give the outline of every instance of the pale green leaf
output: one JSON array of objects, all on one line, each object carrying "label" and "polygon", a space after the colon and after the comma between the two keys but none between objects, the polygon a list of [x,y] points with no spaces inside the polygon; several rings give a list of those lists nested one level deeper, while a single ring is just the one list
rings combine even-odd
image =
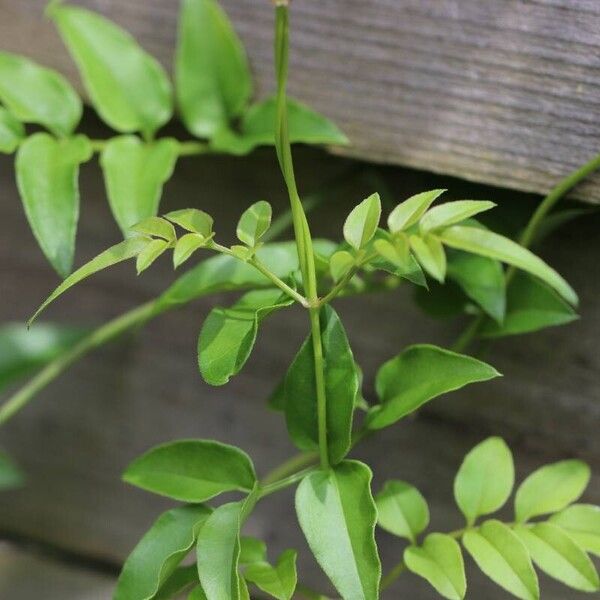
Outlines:
[{"label": "pale green leaf", "polygon": [[343,231],[345,240],[355,249],[359,250],[365,246],[373,237],[378,227],[381,214],[381,201],[378,193],[374,193],[356,206],[349,214],[344,224]]},{"label": "pale green leaf", "polygon": [[138,255],[146,246],[149,242],[148,238],[138,236],[124,241],[109,248],[78,269],[65,279],[50,295],[41,305],[34,314],[28,321],[29,326],[48,305],[70,288],[88,277],[102,270],[118,263],[132,258]]},{"label": "pale green leaf", "polygon": [[100,163],[102,168],[110,206],[114,218],[125,235],[130,234],[129,228],[141,221],[157,214],[162,194],[163,185],[172,175],[178,155],[178,142],[170,137],[151,142],[143,142],[136,136],[128,135],[115,137],[108,141],[100,156]]},{"label": "pale green leaf", "polygon": [[527,272],[544,281],[554,289],[566,300],[574,306],[578,301],[577,295],[568,283],[557,272],[538,257],[525,248],[505,237],[481,228],[456,225],[437,233],[444,244],[457,249],[499,260]]},{"label": "pale green leaf", "polygon": [[174,572],[178,565],[194,545],[199,531],[210,514],[210,508],[200,506],[186,506],[172,509],[162,514],[143,537],[129,556],[124,565],[119,578],[114,595],[114,600],[151,600],[162,586]]},{"label": "pale green leaf", "polygon": [[164,215],[166,219],[178,225],[189,232],[199,234],[208,239],[213,232],[213,227],[214,221],[212,217],[202,210],[196,209],[183,209],[181,210],[173,211]]},{"label": "pale green leaf", "polygon": [[236,229],[238,239],[248,246],[253,248],[257,244],[270,227],[272,215],[272,209],[270,204],[265,201],[259,201],[250,206],[241,216]]},{"label": "pale green leaf", "polygon": [[414,544],[418,535],[426,529],[429,522],[429,510],[426,500],[414,486],[399,480],[391,480],[386,482],[382,490],[375,498],[378,514],[378,522],[379,526],[395,535],[408,539]]},{"label": "pale green leaf", "polygon": [[443,246],[438,238],[432,235],[427,235],[423,237],[412,235],[409,238],[410,246],[417,260],[429,275],[441,283],[443,283],[446,275],[447,262],[445,252]]},{"label": "pale green leaf", "polygon": [[370,488],[371,472],[367,466],[356,461],[345,461],[327,471],[318,471],[306,476],[296,491],[296,510],[302,530],[315,557],[344,600],[377,600],[379,596],[379,587],[381,568],[374,537],[377,514]]},{"label": "pale green leaf", "polygon": [[342,250],[335,253],[331,256],[329,266],[332,278],[336,281],[338,281],[348,274],[355,264],[354,257],[347,251]]},{"label": "pale green leaf", "polygon": [[388,218],[388,225],[390,232],[395,233],[399,231],[405,230],[417,223],[433,202],[442,194],[447,190],[439,189],[418,194],[409,198],[396,206],[390,214]]},{"label": "pale green leaf", "polygon": [[207,597],[201,585],[197,585],[190,593],[187,597],[187,600],[207,600]]},{"label": "pale green leaf", "polygon": [[493,367],[473,358],[430,345],[412,345],[400,354],[387,362],[379,369],[376,379],[376,389],[381,403],[372,408],[368,416],[368,428],[379,429],[392,424],[439,395],[459,389],[471,383],[485,381],[500,376]]},{"label": "pale green leaf", "polygon": [[198,249],[206,246],[207,242],[206,238],[200,234],[192,233],[188,233],[179,238],[174,248],[173,259],[174,268],[178,267],[192,256],[193,253]]},{"label": "pale green leaf", "polygon": [[[352,424],[355,401],[358,390],[358,375],[353,355],[343,326],[337,314],[331,306],[325,306],[320,312],[320,320],[324,366],[324,373],[327,403],[326,416],[329,459],[334,464],[338,462],[346,455],[350,447]],[[318,410],[316,396],[315,368],[311,335],[309,336],[296,356],[286,375],[285,384],[285,413],[288,430],[295,444],[302,450],[314,450],[318,448]]]},{"label": "pale green leaf", "polygon": [[376,244],[381,240],[391,243],[395,246],[401,257],[407,256],[407,261],[405,265],[402,261],[391,261],[387,258],[380,255],[372,259],[366,267],[366,270],[373,269],[382,270],[397,277],[406,279],[417,285],[427,288],[427,282],[424,274],[420,266],[413,256],[408,250],[408,237],[402,233],[393,236],[379,227],[375,235],[375,239],[372,243],[373,249],[377,250]]},{"label": "pale green leaf", "polygon": [[49,15],[55,23],[63,40],[77,65],[89,98],[103,120],[114,129],[123,133],[141,131],[147,134],[154,132],[171,118],[173,107],[171,84],[165,71],[157,61],[142,49],[130,34],[99,14],[79,7],[54,3],[48,9]]},{"label": "pale green leaf", "polygon": [[249,536],[242,536],[240,539],[240,552],[239,561],[241,565],[248,565],[254,563],[266,562],[267,558],[267,547],[265,541]]},{"label": "pale green leaf", "polygon": [[396,235],[392,241],[384,239],[377,239],[374,243],[374,247],[378,254],[385,260],[392,264],[396,267],[405,270],[410,269],[410,263],[411,257],[409,253],[409,245],[407,236],[401,233]]},{"label": "pale green leaf", "polygon": [[404,560],[407,567],[410,571],[426,579],[442,596],[451,600],[460,600],[465,597],[466,589],[466,582],[463,559],[460,547],[454,539],[444,534],[434,533],[427,536],[421,547],[409,546],[404,553]]},{"label": "pale green leaf", "polygon": [[15,118],[22,122],[42,125],[58,136],[70,135],[78,124],[82,114],[82,101],[65,77],[24,57],[0,51],[0,100]]},{"label": "pale green leaf", "polygon": [[172,224],[167,220],[160,217],[151,216],[137,223],[130,228],[132,232],[138,233],[147,236],[154,236],[159,237],[169,242],[175,241],[176,237],[175,229]]},{"label": "pale green leaf", "polygon": [[79,214],[79,188],[78,181],[79,165],[92,157],[92,150],[89,140],[82,135],[58,140],[45,133],[37,133],[25,140],[19,148],[16,159],[16,172],[19,191],[30,226],[43,252],[52,265],[63,278],[71,271],[74,255],[76,230]]},{"label": "pale green leaf", "polygon": [[503,322],[497,323],[486,321],[481,331],[483,337],[499,337],[533,332],[547,327],[556,326],[572,322],[578,318],[572,307],[555,292],[539,280],[524,272],[517,272],[510,282],[507,292],[507,304],[506,315]]},{"label": "pale green leaf", "polygon": [[429,210],[424,214],[419,223],[420,231],[427,232],[435,230],[455,224],[470,218],[480,213],[491,209],[497,205],[493,202],[485,201],[462,200],[442,204],[434,207]]},{"label": "pale green leaf", "polygon": [[150,267],[169,247],[169,242],[162,239],[152,239],[137,256],[136,263],[136,270],[138,275]]},{"label": "pale green leaf", "polygon": [[184,122],[189,131],[196,136],[209,138],[242,114],[252,94],[252,82],[246,55],[242,44],[232,27],[225,13],[215,0],[183,0],[181,7],[177,50],[175,62],[176,90],[179,109]]},{"label": "pale green leaf", "polygon": [[477,445],[467,454],[460,467],[454,482],[454,494],[457,504],[466,518],[468,527],[472,525],[478,517],[486,515],[496,511],[504,505],[510,496],[514,483],[514,465],[511,451],[503,440],[497,437],[491,437]]},{"label": "pale green leaf", "polygon": [[293,550],[286,550],[280,556],[275,566],[271,566],[268,562],[256,562],[251,564],[244,572],[244,578],[249,582],[253,583],[261,590],[270,595],[278,600],[291,600],[295,590],[297,582],[296,563],[297,552]]},{"label": "pale green leaf", "polygon": [[0,106],[0,152],[2,153],[13,154],[25,137],[25,127],[7,110],[4,107]]},{"label": "pale green leaf", "polygon": [[25,481],[25,477],[14,461],[4,452],[0,450],[0,491],[17,488],[23,485]]},{"label": "pale green leaf", "polygon": [[133,461],[128,467],[123,475],[124,481],[147,491],[185,502],[202,502],[227,491],[251,491],[257,478],[251,460],[247,455],[236,447],[209,440],[182,440],[155,447]]},{"label": "pale green leaf", "polygon": [[564,529],[575,542],[585,550],[600,557],[600,507],[587,504],[576,504],[569,507],[551,517],[550,521]]},{"label": "pale green leaf", "polygon": [[515,517],[518,522],[524,522],[534,517],[559,511],[578,499],[588,485],[590,477],[590,467],[580,460],[564,460],[540,468],[528,476],[518,488],[515,499]]},{"label": "pale green leaf", "polygon": [[203,324],[198,341],[198,365],[203,378],[212,385],[224,385],[231,377],[239,372],[249,358],[256,339],[260,322],[273,312],[292,304],[293,300],[276,288],[248,292],[229,309],[216,308],[211,311]]},{"label": "pale green leaf", "polygon": [[538,580],[525,545],[509,527],[497,520],[488,520],[477,529],[467,531],[463,537],[463,543],[466,549],[482,571],[486,575],[497,584],[522,600],[536,600],[540,597]]},{"label": "pale green leaf", "polygon": [[600,589],[600,581],[594,565],[583,549],[581,549],[573,539],[558,526],[550,523],[539,523],[532,527],[518,526],[515,531],[527,548],[535,564],[544,572],[551,577],[560,581],[568,586],[581,591],[592,592]]}]

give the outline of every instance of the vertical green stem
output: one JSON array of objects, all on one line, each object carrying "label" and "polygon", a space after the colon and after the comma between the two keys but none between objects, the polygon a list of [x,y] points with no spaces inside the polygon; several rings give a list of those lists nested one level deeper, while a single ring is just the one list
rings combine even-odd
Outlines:
[{"label": "vertical green stem", "polygon": [[287,188],[290,201],[294,231],[305,293],[310,305],[309,309],[315,373],[318,425],[319,450],[321,465],[324,469],[329,466],[326,418],[327,414],[323,348],[320,323],[320,311],[318,297],[316,272],[311,233],[298,192],[295,178],[292,154],[288,128],[286,87],[287,87],[289,47],[289,18],[287,2],[278,2],[276,8],[275,58],[277,82],[277,103],[276,148],[280,166]]}]

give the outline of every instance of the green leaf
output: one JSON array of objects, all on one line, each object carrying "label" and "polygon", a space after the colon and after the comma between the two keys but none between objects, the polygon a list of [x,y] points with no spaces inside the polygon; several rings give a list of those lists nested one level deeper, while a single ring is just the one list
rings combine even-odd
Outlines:
[{"label": "green leaf", "polygon": [[199,534],[197,546],[197,563],[200,582],[206,596],[207,600],[240,600],[244,598],[238,568],[240,552],[240,529],[244,501],[225,504],[219,506],[206,521]]},{"label": "green leaf", "polygon": [[437,189],[415,195],[397,205],[388,217],[388,226],[391,233],[395,233],[399,231],[405,230],[417,223],[433,202],[442,194],[447,190],[443,189]]},{"label": "green leaf", "polygon": [[472,526],[478,517],[492,513],[501,508],[509,498],[514,484],[514,466],[511,451],[503,440],[497,437],[491,437],[474,447],[466,456],[461,465],[454,482],[454,494],[457,504],[466,518],[468,526]]},{"label": "green leaf", "polygon": [[[214,150],[239,155],[246,155],[260,145],[274,145],[275,141],[276,101],[275,97],[270,97],[264,101],[253,105],[243,115],[240,126],[240,134],[229,128],[223,128],[217,132],[211,141],[211,146]],[[342,145],[348,144],[348,140],[335,124],[320,114],[303,104],[288,98],[287,103],[289,137],[291,143]]]},{"label": "green leaf", "polygon": [[88,277],[108,267],[128,259],[132,258],[141,252],[149,242],[148,238],[140,237],[136,237],[124,241],[109,248],[78,269],[65,279],[50,295],[41,305],[27,323],[29,327],[40,313],[52,302],[70,288]]},{"label": "green leaf", "polygon": [[242,215],[238,223],[236,231],[238,239],[248,246],[253,248],[270,227],[272,215],[272,209],[270,204],[265,201],[259,201],[249,207]]},{"label": "green leaf", "polygon": [[498,261],[485,257],[458,251],[451,251],[448,253],[447,278],[457,283],[465,294],[493,319],[498,322],[502,322],[505,317],[506,307],[506,288],[504,272],[501,265]]},{"label": "green leaf", "polygon": [[22,122],[42,125],[58,136],[66,136],[71,134],[79,122],[82,114],[82,102],[75,90],[61,74],[41,66],[24,57],[0,51],[0,100],[15,118]]},{"label": "green leaf", "polygon": [[7,110],[0,105],[0,152],[8,154],[12,154],[17,149],[19,145],[25,137],[25,129],[21,123]]},{"label": "green leaf", "polygon": [[257,563],[266,562],[267,558],[267,547],[265,542],[256,538],[248,536],[243,536],[239,539],[241,543],[239,561],[241,565],[247,565]]},{"label": "green leaf", "polygon": [[374,243],[374,247],[377,252],[382,258],[400,269],[410,269],[410,262],[411,258],[410,253],[408,239],[406,235],[401,233],[396,235],[392,241],[384,239],[377,239]]},{"label": "green leaf", "polygon": [[356,206],[349,214],[344,224],[343,231],[345,240],[354,248],[359,251],[362,248],[373,238],[378,227],[381,214],[381,203],[379,194],[374,193]]},{"label": "green leaf", "polygon": [[179,238],[174,248],[173,259],[174,268],[178,268],[181,264],[190,258],[194,252],[200,248],[205,247],[207,243],[207,239],[200,234],[192,233],[188,233]]},{"label": "green leaf", "polygon": [[214,221],[212,217],[202,210],[194,209],[184,209],[173,211],[164,215],[166,219],[178,225],[184,229],[192,233],[196,233],[201,235],[205,238],[209,238],[212,234]]},{"label": "green leaf", "polygon": [[[358,391],[358,376],[353,355],[343,326],[336,312],[329,306],[325,306],[320,312],[320,317],[326,396],[328,400],[326,417],[329,459],[334,464],[343,459],[350,447],[352,423],[355,399]],[[295,444],[302,450],[314,450],[318,448],[318,426],[315,373],[312,340],[310,335],[296,356],[286,375],[285,384],[285,413],[288,430]]]},{"label": "green leaf", "polygon": [[136,269],[138,275],[151,266],[169,247],[169,242],[162,239],[154,239],[150,241],[138,255],[136,261]]},{"label": "green leaf", "polygon": [[445,252],[443,246],[438,238],[427,234],[424,238],[416,235],[411,235],[409,239],[410,246],[421,266],[435,279],[443,284],[445,278],[447,265]]},{"label": "green leaf", "polygon": [[207,600],[207,597],[203,590],[202,586],[198,585],[191,591],[187,598],[187,600]]},{"label": "green leaf", "polygon": [[581,591],[592,592],[600,589],[600,581],[594,565],[585,552],[559,526],[549,523],[539,523],[532,527],[518,526],[515,531],[527,548],[534,562],[543,572],[568,586]]},{"label": "green leaf", "polygon": [[432,208],[424,214],[419,223],[419,227],[422,232],[429,232],[458,223],[490,209],[496,206],[494,202],[484,201],[461,200],[442,204]]},{"label": "green leaf", "polygon": [[378,514],[378,523],[380,527],[393,534],[407,539],[414,544],[418,535],[426,529],[429,523],[429,510],[426,500],[414,486],[399,480],[391,480],[386,482],[383,489],[375,498]]},{"label": "green leaf", "polygon": [[29,330],[21,323],[7,323],[0,326],[0,393],[14,382],[37,370],[73,346],[90,331],[86,329],[56,325],[48,323],[38,324]]},{"label": "green leaf", "polygon": [[256,562],[250,565],[244,572],[244,576],[247,581],[253,583],[261,590],[279,600],[291,600],[295,590],[297,582],[296,563],[297,552],[293,550],[287,550],[282,553],[274,567],[266,562]]},{"label": "green leaf", "polygon": [[372,408],[368,416],[368,428],[377,429],[389,426],[439,395],[459,389],[471,383],[490,380],[500,375],[493,367],[473,358],[430,345],[412,345],[395,357],[387,362],[379,369],[376,379],[376,388],[381,404]]},{"label": "green leaf", "polygon": [[510,282],[507,292],[507,307],[505,319],[502,323],[495,323],[487,321],[482,329],[482,336],[487,337],[498,337],[521,334],[536,331],[548,327],[562,325],[576,320],[578,316],[571,306],[566,302],[555,292],[539,280],[524,272],[517,272]]},{"label": "green leaf", "polygon": [[354,257],[347,251],[343,250],[336,252],[331,256],[329,265],[332,278],[337,282],[350,272],[350,270],[354,267],[355,263]]},{"label": "green leaf", "polygon": [[16,172],[19,191],[30,226],[44,254],[59,274],[64,277],[71,271],[73,261],[77,223],[79,214],[79,196],[78,179],[79,165],[92,157],[92,151],[89,139],[80,135],[70,138],[58,140],[45,133],[37,133],[25,140],[20,147],[16,159]]},{"label": "green leaf", "polygon": [[25,481],[25,478],[23,474],[12,459],[4,452],[0,450],[0,491],[17,488],[23,485]]},{"label": "green leaf", "polygon": [[590,468],[580,460],[564,460],[540,468],[528,476],[518,488],[515,499],[515,517],[518,522],[524,522],[534,517],[559,511],[578,499],[588,485],[590,477]]},{"label": "green leaf", "polygon": [[130,484],[151,492],[185,502],[202,502],[228,491],[250,491],[254,486],[256,477],[251,460],[244,452],[235,447],[210,440],[182,440],[157,446],[135,460],[127,468],[122,479]]},{"label": "green leaf", "polygon": [[137,223],[130,228],[133,232],[148,236],[156,236],[170,242],[176,241],[176,233],[172,224],[168,221],[160,217],[151,216]]},{"label": "green leaf", "polygon": [[146,143],[132,135],[114,137],[108,141],[101,154],[100,163],[102,167],[111,210],[124,235],[130,234],[129,228],[142,220],[157,214],[161,198],[163,185],[172,175],[178,155],[178,144],[176,140],[168,138]]},{"label": "green leaf", "polygon": [[600,507],[587,504],[576,504],[569,507],[551,517],[550,521],[559,526],[568,533],[571,538],[583,549],[600,557]]},{"label": "green leaf", "polygon": [[201,329],[198,341],[198,362],[200,371],[206,382],[212,385],[225,385],[231,377],[239,372],[249,358],[256,339],[260,322],[273,312],[292,304],[293,300],[278,289],[266,289],[248,292],[229,309],[215,308],[210,312]]},{"label": "green leaf", "polygon": [[174,572],[177,566],[188,553],[194,544],[200,529],[210,514],[210,509],[201,505],[179,507],[163,513],[143,537],[127,559],[121,572],[114,595],[114,600],[151,600],[162,586]]},{"label": "green leaf", "polygon": [[482,571],[497,584],[522,600],[536,600],[540,597],[538,581],[527,550],[524,544],[510,528],[496,520],[489,520],[476,530],[468,530],[463,537],[463,544],[469,553]]},{"label": "green leaf", "polygon": [[197,583],[198,579],[196,564],[182,567],[177,567],[160,588],[157,594],[152,597],[152,600],[173,600],[192,586]]},{"label": "green leaf", "polygon": [[315,557],[344,600],[377,600],[379,596],[379,585],[381,568],[374,537],[377,514],[370,488],[371,472],[367,466],[357,461],[345,461],[327,471],[318,471],[306,476],[296,491],[296,510],[302,530]]},{"label": "green leaf", "polygon": [[454,539],[444,534],[434,533],[427,536],[422,547],[410,546],[405,549],[404,560],[407,567],[410,571],[424,578],[437,590],[439,594],[451,600],[460,600],[465,597],[466,589],[466,582],[463,559],[460,547]]},{"label": "green leaf", "polygon": [[181,8],[177,52],[175,61],[176,91],[179,109],[186,127],[194,136],[211,138],[219,130],[241,115],[252,94],[252,82],[247,59],[243,46],[232,27],[225,13],[215,0],[184,0]]},{"label": "green leaf", "polygon": [[171,118],[173,106],[171,84],[164,70],[158,62],[143,50],[129,33],[97,13],[78,7],[53,3],[48,9],[48,13],[55,23],[63,40],[76,63],[89,98],[103,120],[114,129],[124,133],[140,131],[150,135]]},{"label": "green leaf", "polygon": [[578,301],[577,295],[568,283],[558,273],[530,251],[509,239],[485,229],[456,225],[437,233],[444,244],[457,249],[499,260],[527,272],[544,281],[572,305],[577,305]]},{"label": "green leaf", "polygon": [[403,258],[408,253],[408,258],[406,264],[401,261],[395,260],[391,261],[388,257],[377,257],[371,260],[366,267],[366,269],[376,269],[385,271],[397,277],[406,279],[419,286],[427,287],[427,282],[420,266],[413,256],[407,249],[408,239],[406,235],[402,234],[391,235],[383,229],[378,228],[373,244],[373,248],[377,253],[381,248],[380,239],[393,245]]}]

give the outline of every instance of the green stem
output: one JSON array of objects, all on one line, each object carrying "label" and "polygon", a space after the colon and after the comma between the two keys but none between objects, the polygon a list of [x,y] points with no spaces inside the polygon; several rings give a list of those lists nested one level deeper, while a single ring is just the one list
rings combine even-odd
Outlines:
[{"label": "green stem", "polygon": [[314,471],[316,467],[313,465],[297,472],[268,484],[263,484],[260,486],[259,499],[282,490],[295,484],[302,480],[307,475]]},{"label": "green stem", "polygon": [[248,261],[248,263],[255,267],[259,271],[274,283],[278,287],[289,296],[303,306],[303,307],[308,308],[309,304],[306,298],[300,294],[295,290],[274,274],[262,263],[255,257]]},{"label": "green stem", "polygon": [[325,384],[323,346],[322,341],[320,319],[320,310],[312,307],[309,311],[315,371],[315,380],[317,404],[318,436],[320,461],[323,469],[327,469],[329,466],[328,443],[327,438],[327,409],[326,388]]},{"label": "green stem", "polygon": [[158,301],[154,300],[137,307],[100,327],[73,346],[47,365],[4,404],[0,409],[0,425],[5,423],[33,399],[36,394],[45,387],[72,364],[89,351],[110,341],[136,326],[140,325],[157,315],[162,310],[158,306]]},{"label": "green stem", "polygon": [[[193,156],[210,153],[211,151],[210,147],[207,143],[198,141],[187,141],[178,143],[178,155],[182,157],[187,156]],[[93,152],[99,153],[103,151],[111,140],[109,139],[90,139],[89,141]],[[154,140],[144,138],[145,141],[149,143]]]},{"label": "green stem", "polygon": [[[535,240],[539,228],[548,214],[565,195],[583,180],[600,168],[600,154],[565,177],[555,186],[551,190],[538,206],[529,220],[518,241],[524,248],[529,248]],[[488,317],[482,314],[473,319],[454,344],[452,349],[461,350],[466,350],[477,336]],[[512,266],[506,270],[505,279],[507,286],[516,273],[516,268]]]},{"label": "green stem", "polygon": [[396,580],[399,576],[407,570],[406,563],[402,560],[396,565],[390,571],[387,575],[382,578],[380,587],[381,591],[388,589]]},{"label": "green stem", "polygon": [[295,473],[303,468],[312,464],[318,460],[318,454],[314,452],[309,452],[305,453],[300,453],[295,455],[268,473],[262,480],[263,485],[269,485],[277,481]]}]

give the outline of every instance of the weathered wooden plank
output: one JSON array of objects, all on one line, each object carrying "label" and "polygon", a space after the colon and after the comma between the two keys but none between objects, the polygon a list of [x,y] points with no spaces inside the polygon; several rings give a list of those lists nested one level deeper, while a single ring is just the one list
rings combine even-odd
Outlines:
[{"label": "weathered wooden plank", "polygon": [[[315,106],[340,124],[353,142],[343,153],[371,160],[399,164],[521,190],[546,192],[556,180],[595,155],[600,150],[600,11],[597,3],[589,0],[459,0],[329,0],[316,3],[297,0],[293,3],[293,40],[291,93]],[[41,17],[45,0],[0,0],[0,36],[2,48],[30,55],[77,77],[51,25]],[[96,9],[127,27],[167,66],[172,62],[178,1],[174,0],[81,0],[80,4]],[[269,0],[222,0],[248,48],[261,97],[272,89],[272,8]],[[600,202],[600,176],[596,176],[577,190],[579,198]]]}]

